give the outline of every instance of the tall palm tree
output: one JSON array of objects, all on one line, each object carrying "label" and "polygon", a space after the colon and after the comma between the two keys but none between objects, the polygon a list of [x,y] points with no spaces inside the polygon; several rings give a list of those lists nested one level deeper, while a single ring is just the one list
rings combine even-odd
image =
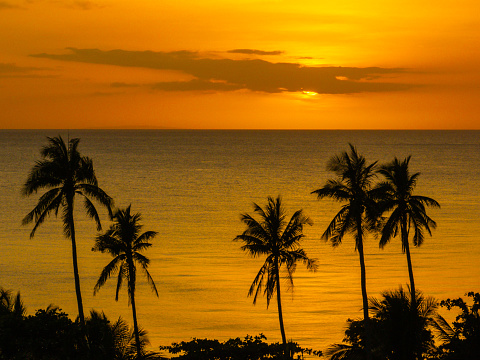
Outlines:
[{"label": "tall palm tree", "polygon": [[426,213],[426,206],[436,207],[440,207],[439,203],[433,199],[425,196],[413,195],[414,190],[420,173],[409,174],[409,163],[411,156],[406,157],[402,162],[396,158],[391,162],[380,166],[378,172],[384,176],[386,180],[378,184],[377,187],[382,195],[380,203],[382,212],[390,214],[382,226],[380,244],[381,249],[394,237],[400,234],[402,246],[402,251],[406,254],[410,283],[412,309],[414,309],[416,300],[415,295],[416,293],[410,249],[409,240],[410,229],[413,228],[413,246],[420,246],[424,240],[424,229],[431,235],[431,229],[436,228],[436,222],[431,219]]},{"label": "tall palm tree", "polygon": [[136,277],[137,265],[138,263],[146,275],[147,281],[158,298],[158,292],[155,283],[148,270],[149,259],[140,253],[153,245],[148,241],[154,238],[157,233],[153,231],[148,231],[140,234],[142,226],[140,223],[141,217],[140,213],[131,214],[131,205],[124,210],[119,209],[114,213],[113,218],[114,222],[106,232],[97,236],[94,247],[91,250],[104,253],[108,253],[114,257],[107,266],[103,269],[97,282],[94,288],[94,295],[101,288],[112,274],[118,270],[116,292],[115,300],[118,301],[119,291],[124,280],[127,281],[128,296],[129,302],[132,307],[135,337],[137,350],[137,357],[140,359],[142,355],[140,336],[137,320],[135,297]]},{"label": "tall palm tree", "polygon": [[350,233],[355,237],[355,250],[358,250],[361,270],[361,285],[364,317],[366,328],[366,340],[367,356],[370,356],[371,333],[369,324],[368,301],[366,282],[366,274],[364,254],[364,235],[373,228],[374,219],[376,219],[376,205],[373,199],[373,190],[372,183],[375,176],[376,162],[367,165],[365,157],[359,154],[353,145],[349,144],[351,152],[343,152],[339,155],[334,156],[327,162],[327,170],[332,171],[337,175],[337,179],[329,179],[323,187],[311,193],[317,195],[318,199],[331,198],[340,202],[346,203],[334,217],[323,234],[322,239],[330,241],[333,247],[340,245],[345,234]]},{"label": "tall palm tree", "polygon": [[79,317],[83,328],[85,323],[78,268],[74,220],[74,202],[76,195],[83,197],[85,210],[88,216],[94,219],[97,225],[97,230],[101,230],[101,225],[98,213],[91,199],[95,200],[107,208],[110,214],[113,200],[99,187],[91,159],[79,153],[78,146],[80,139],[76,138],[70,140],[67,146],[62,138],[58,137],[48,138],[48,144],[43,147],[40,152],[42,157],[32,168],[22,190],[23,195],[28,196],[41,190],[48,190],[41,196],[33,210],[25,216],[22,222],[24,226],[34,221],[35,225],[29,236],[33,237],[37,229],[52,212],[57,216],[60,209],[62,209],[63,231],[65,236],[71,240],[74,277]]},{"label": "tall palm tree", "polygon": [[286,215],[281,203],[281,198],[268,197],[268,202],[264,210],[254,202],[253,206],[254,211],[261,219],[257,220],[248,214],[241,214],[241,220],[247,227],[242,234],[235,237],[234,241],[242,240],[244,245],[240,248],[254,257],[266,255],[266,259],[256,276],[248,292],[248,296],[254,295],[253,303],[256,304],[257,297],[262,291],[267,298],[267,309],[272,297],[276,291],[280,329],[283,343],[286,351],[287,343],[284,327],[281,299],[280,276],[280,268],[286,264],[286,276],[293,288],[293,274],[296,268],[297,261],[301,261],[306,265],[307,269],[315,271],[317,267],[315,259],[310,259],[300,245],[300,241],[304,237],[303,230],[304,225],[312,225],[310,218],[304,215],[303,210],[296,211],[287,223]]}]

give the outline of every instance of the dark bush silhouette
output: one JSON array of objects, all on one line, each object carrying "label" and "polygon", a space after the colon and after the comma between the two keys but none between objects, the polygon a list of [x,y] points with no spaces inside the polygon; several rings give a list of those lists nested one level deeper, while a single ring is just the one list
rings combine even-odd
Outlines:
[{"label": "dark bush silhouette", "polygon": [[470,305],[461,298],[444,300],[439,304],[449,310],[458,309],[460,312],[451,326],[444,318],[440,318],[437,322],[436,330],[438,331],[439,337],[444,343],[439,348],[439,353],[438,358],[444,360],[470,360],[479,359],[480,355],[480,317],[479,313],[480,305],[480,293],[468,292],[467,297],[472,299],[473,303]]},{"label": "dark bush silhouette", "polygon": [[[230,339],[224,342],[216,340],[202,339],[196,339],[186,342],[174,343],[169,346],[161,346],[160,350],[166,350],[172,354],[182,354],[172,357],[172,359],[192,360],[254,360],[277,359],[284,359],[283,344],[277,343],[268,344],[264,340],[268,339],[262,334],[254,337],[247,335],[243,340],[239,338]],[[303,354],[307,354],[321,356],[321,352],[301,348],[295,343],[289,342],[288,346],[291,357],[298,353],[301,359]]]}]

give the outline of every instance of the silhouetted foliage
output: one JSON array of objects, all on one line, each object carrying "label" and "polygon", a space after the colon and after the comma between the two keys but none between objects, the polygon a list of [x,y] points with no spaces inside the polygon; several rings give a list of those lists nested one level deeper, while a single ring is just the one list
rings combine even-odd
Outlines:
[{"label": "silhouetted foliage", "polygon": [[470,305],[461,298],[444,300],[439,304],[449,310],[457,308],[460,312],[451,326],[444,318],[439,319],[436,329],[440,338],[443,342],[439,349],[439,359],[446,360],[470,360],[479,359],[480,353],[480,317],[479,313],[480,305],[480,293],[469,292],[467,295],[474,302]]},{"label": "silhouetted foliage", "polygon": [[0,359],[16,359],[19,355],[20,344],[19,339],[24,335],[24,328],[23,319],[26,311],[19,292],[15,297],[11,291],[0,288]]},{"label": "silhouetted foliage", "polygon": [[[277,343],[268,344],[264,340],[268,339],[262,334],[254,337],[247,335],[243,340],[239,338],[233,338],[223,342],[217,340],[201,339],[194,339],[188,342],[184,341],[167,346],[161,346],[160,349],[165,350],[172,354],[181,354],[171,359],[194,360],[253,360],[280,359],[284,359],[283,344]],[[321,352],[311,350],[299,347],[297,343],[288,342],[288,346],[291,358],[298,353],[301,359],[303,354],[307,354],[321,356]]]},{"label": "silhouetted foliage", "polygon": [[400,235],[402,246],[402,250],[406,255],[410,282],[411,296],[412,303],[414,303],[416,294],[411,257],[409,239],[410,230],[413,229],[413,246],[419,246],[423,243],[424,237],[424,230],[431,234],[431,229],[436,228],[436,222],[429,217],[426,212],[426,206],[436,207],[440,207],[439,203],[433,199],[428,197],[413,194],[420,173],[409,174],[409,162],[411,157],[410,156],[401,161],[396,158],[391,162],[380,166],[378,172],[384,176],[386,180],[379,183],[375,189],[376,193],[375,196],[379,198],[379,210],[381,214],[388,214],[388,218],[382,221],[381,230],[381,237],[379,245],[382,249],[393,237]]},{"label": "silhouetted foliage", "polygon": [[23,195],[28,196],[36,193],[40,190],[47,189],[31,212],[26,215],[22,221],[24,225],[34,222],[35,224],[29,237],[33,237],[37,229],[52,212],[56,217],[61,208],[62,212],[63,229],[65,236],[71,240],[72,246],[72,257],[78,310],[81,324],[85,324],[77,260],[74,219],[73,215],[75,195],[83,197],[86,214],[95,220],[98,230],[101,230],[100,220],[92,199],[103,205],[110,211],[113,201],[98,185],[97,179],[93,167],[93,163],[91,159],[80,154],[78,150],[78,146],[80,139],[76,138],[70,140],[67,146],[62,138],[58,136],[53,138],[47,138],[49,143],[40,150],[42,158],[32,168],[22,189]]},{"label": "silhouetted foliage", "polygon": [[131,205],[124,210],[118,209],[113,216],[114,222],[106,232],[97,236],[93,251],[99,251],[103,253],[108,253],[114,257],[108,265],[103,269],[94,289],[94,294],[101,288],[112,274],[118,270],[116,293],[115,301],[118,301],[118,296],[123,280],[127,281],[128,298],[131,305],[134,323],[134,331],[137,347],[137,353],[140,358],[141,352],[141,343],[136,313],[135,296],[136,278],[137,264],[139,264],[154,292],[158,296],[158,292],[152,277],[148,271],[148,267],[150,260],[140,253],[152,246],[149,240],[154,238],[157,232],[149,231],[139,234],[142,227],[140,223],[141,217],[140,213],[131,214]]},{"label": "silhouetted foliage", "polygon": [[[57,307],[53,306],[37,310],[35,315],[25,316],[25,311],[18,293],[15,298],[10,292],[0,288],[0,360],[107,360],[138,360],[134,332],[122,318],[118,318],[117,322],[111,323],[104,314],[92,310],[89,318],[86,319],[85,329],[89,339],[88,344],[84,341],[84,333],[78,319],[74,322],[68,316]],[[149,351],[145,348],[149,343],[145,330],[139,330],[142,359],[163,359],[158,352]]]},{"label": "silhouetted foliage", "polygon": [[361,274],[361,283],[364,317],[366,325],[367,351],[370,347],[369,343],[371,335],[369,328],[368,299],[366,285],[366,272],[363,245],[366,232],[374,230],[378,216],[378,208],[374,197],[373,180],[376,175],[375,169],[376,162],[367,165],[365,157],[359,154],[353,145],[349,144],[350,152],[343,151],[340,155],[333,156],[327,163],[327,170],[332,171],[337,175],[337,179],[329,179],[323,187],[311,193],[317,195],[318,199],[329,198],[339,202],[345,203],[334,217],[323,234],[322,239],[329,241],[335,247],[341,244],[345,234],[349,233],[353,235],[355,242],[355,249],[359,254]]},{"label": "silhouetted foliage", "polygon": [[249,290],[248,296],[254,295],[254,305],[259,294],[263,291],[267,298],[267,309],[273,295],[276,293],[281,334],[286,353],[287,342],[283,322],[283,316],[281,302],[280,277],[280,268],[285,265],[287,278],[293,288],[293,274],[296,268],[297,261],[302,261],[309,270],[316,271],[316,259],[310,259],[300,246],[300,242],[303,237],[303,226],[312,224],[311,220],[300,210],[296,211],[287,223],[286,215],[281,203],[281,198],[268,197],[268,202],[264,209],[254,203],[254,211],[260,218],[259,222],[248,214],[241,214],[241,220],[246,226],[245,232],[235,237],[234,241],[242,240],[244,245],[240,248],[254,257],[265,255],[266,260],[256,276]]},{"label": "silhouetted foliage", "polygon": [[[415,309],[411,309],[411,298],[401,287],[398,291],[383,291],[381,299],[370,298],[369,302],[372,315],[370,323],[372,332],[372,358],[380,360],[407,360],[426,359],[435,349],[434,338],[430,329],[435,321],[437,313],[437,303],[432,297],[424,297],[420,292],[416,294]],[[344,344],[334,344],[325,353],[331,360],[341,360],[366,359],[364,320],[354,320],[348,319],[348,326],[343,340]]]}]

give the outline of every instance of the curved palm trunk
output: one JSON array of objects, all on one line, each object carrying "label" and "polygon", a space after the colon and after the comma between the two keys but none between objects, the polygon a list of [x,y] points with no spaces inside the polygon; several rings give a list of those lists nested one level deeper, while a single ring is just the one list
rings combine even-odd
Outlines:
[{"label": "curved palm trunk", "polygon": [[372,336],[370,322],[368,307],[368,299],[366,285],[366,271],[364,255],[363,242],[361,226],[361,219],[357,221],[357,228],[358,242],[357,247],[359,254],[361,273],[361,284],[363,307],[364,319],[366,339],[365,347],[367,358],[368,360],[372,360],[372,354],[371,350],[372,342]]},{"label": "curved palm trunk", "polygon": [[135,294],[135,278],[134,276],[135,272],[133,264],[131,259],[129,259],[129,272],[130,300],[132,308],[133,319],[134,325],[134,330],[135,340],[137,352],[137,360],[142,358],[140,341],[138,324],[137,319],[135,299],[134,292]]},{"label": "curved palm trunk", "polygon": [[277,301],[279,320],[281,334],[284,347],[284,357],[287,358],[288,354],[287,344],[285,332],[284,328],[283,317],[282,306],[281,301],[280,280],[278,264],[278,261],[276,261],[276,266],[275,273],[277,285]]},{"label": "curved palm trunk", "polygon": [[416,313],[416,298],[415,296],[416,292],[413,272],[413,268],[412,264],[410,251],[409,247],[408,234],[407,227],[405,219],[402,223],[402,240],[405,251],[407,258],[407,262],[410,282],[411,300],[411,308],[412,312]]},{"label": "curved palm trunk", "polygon": [[74,276],[75,286],[77,302],[78,309],[80,322],[83,329],[85,329],[85,321],[84,314],[82,297],[81,292],[80,281],[78,268],[77,257],[76,243],[75,234],[75,229],[73,217],[73,201],[69,201],[68,205],[69,209],[69,219],[68,217],[71,238],[72,246],[72,253]]}]

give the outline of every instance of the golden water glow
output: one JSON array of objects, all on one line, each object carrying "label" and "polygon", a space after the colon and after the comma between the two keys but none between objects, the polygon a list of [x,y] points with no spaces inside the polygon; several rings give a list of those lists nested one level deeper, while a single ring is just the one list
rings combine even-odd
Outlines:
[{"label": "golden water glow", "polygon": [[[181,1],[122,1],[100,0],[55,2],[7,0],[1,2],[0,85],[0,128],[116,127],[131,126],[193,128],[448,128],[480,128],[480,50],[479,2],[470,0],[419,3],[410,0],[399,4],[370,0],[359,3],[348,1],[238,0]],[[161,64],[141,58],[127,66],[124,62],[149,53],[170,57]],[[105,58],[101,61],[86,54],[87,49],[98,49]],[[116,49],[130,54],[113,58],[109,51]],[[297,89],[303,89],[323,95],[319,97]],[[68,62],[58,55],[73,55]],[[299,96],[288,96],[288,92],[296,92]],[[311,101],[297,101],[305,96]]]}]

